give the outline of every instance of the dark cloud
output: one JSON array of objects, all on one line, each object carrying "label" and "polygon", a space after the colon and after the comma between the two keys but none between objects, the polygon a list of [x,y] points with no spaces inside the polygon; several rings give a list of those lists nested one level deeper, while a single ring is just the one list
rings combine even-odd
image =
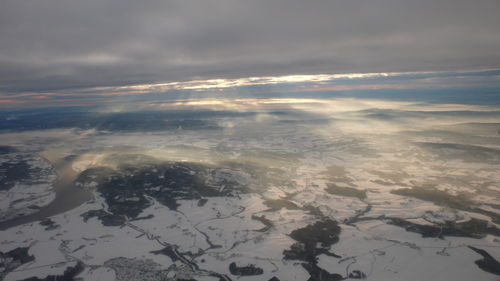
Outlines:
[{"label": "dark cloud", "polygon": [[460,70],[500,67],[500,16],[500,2],[493,0],[468,1],[456,0],[430,1],[391,0],[307,1],[283,0],[268,1],[190,0],[163,1],[157,0],[136,1],[122,0],[5,0],[0,5],[0,91],[7,93],[23,91],[38,91],[103,86],[110,86],[219,77],[235,78],[247,76],[278,75],[304,73],[338,73],[361,72]]}]

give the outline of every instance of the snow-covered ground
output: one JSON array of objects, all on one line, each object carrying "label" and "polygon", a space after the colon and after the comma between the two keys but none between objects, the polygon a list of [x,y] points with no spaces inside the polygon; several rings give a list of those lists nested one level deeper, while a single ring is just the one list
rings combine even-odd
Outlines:
[{"label": "snow-covered ground", "polygon": [[[485,258],[468,246],[487,251],[493,259],[500,260],[500,244],[498,218],[500,202],[500,134],[481,123],[492,123],[491,119],[469,115],[459,118],[446,115],[454,106],[436,106],[433,110],[442,112],[439,118],[414,104],[363,104],[359,110],[336,110],[339,105],[325,102],[321,108],[294,103],[288,114],[273,114],[271,110],[262,112],[253,118],[221,117],[216,120],[221,128],[214,130],[186,130],[143,132],[107,132],[62,130],[56,134],[40,135],[37,140],[39,154],[58,145],[62,156],[74,155],[71,167],[78,173],[94,167],[121,168],[114,155],[133,154],[151,158],[158,162],[196,163],[217,168],[206,180],[221,193],[228,182],[237,182],[249,190],[232,196],[208,196],[203,203],[197,198],[179,198],[177,209],[170,209],[151,197],[146,197],[149,203],[135,219],[129,217],[123,225],[105,227],[98,217],[85,218],[81,215],[94,209],[112,213],[103,194],[98,191],[99,178],[86,188],[94,188],[94,199],[66,212],[51,217],[52,228],[35,221],[0,231],[0,252],[5,253],[20,247],[27,247],[34,260],[21,264],[7,273],[4,280],[20,280],[35,276],[62,275],[66,269],[80,262],[85,267],[77,276],[85,280],[141,280],[148,268],[149,278],[160,280],[194,279],[199,280],[250,280],[306,280],[313,275],[304,265],[310,263],[331,274],[354,278],[356,274],[369,280],[498,280],[498,276],[479,267],[475,261]],[[284,253],[297,243],[290,233],[326,219],[337,220],[341,229],[337,242],[327,247],[326,252],[316,253],[317,262],[284,259]],[[6,213],[17,197],[24,200],[33,194],[45,202],[50,202],[50,181],[47,177],[48,184],[17,185],[8,191],[1,191],[1,212]],[[421,225],[444,229],[449,224],[470,222],[472,218],[484,222],[485,228],[461,237],[447,234],[428,237],[418,230]],[[252,265],[263,270],[260,275],[238,276],[228,266],[234,262],[239,268]],[[2,136],[7,145],[29,146],[9,133]],[[381,114],[381,109],[392,109],[383,114],[403,114],[396,120]],[[24,132],[23,139],[32,140],[31,132]],[[405,196],[400,193],[402,189],[408,190]],[[410,193],[423,190],[429,193]],[[405,228],[398,219],[407,223]]]},{"label": "snow-covered ground", "polygon": [[28,153],[10,153],[8,154],[0,155],[0,178],[2,181],[2,187],[0,190],[0,220],[4,221],[38,212],[40,208],[47,205],[54,200],[55,196],[52,184],[57,177],[54,170],[49,162],[44,158]]}]

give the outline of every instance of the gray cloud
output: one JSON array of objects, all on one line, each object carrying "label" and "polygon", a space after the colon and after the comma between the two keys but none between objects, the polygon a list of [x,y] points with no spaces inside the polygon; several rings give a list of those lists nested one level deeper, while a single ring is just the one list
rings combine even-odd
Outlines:
[{"label": "gray cloud", "polygon": [[459,70],[500,67],[500,2],[493,0],[466,1],[458,0],[430,1],[391,0],[309,1],[283,0],[268,1],[190,0],[161,1],[157,0],[136,1],[122,0],[5,0],[0,5],[0,91],[7,93],[23,91],[43,91],[101,86],[111,86],[220,77],[231,78],[250,76],[316,73]]}]

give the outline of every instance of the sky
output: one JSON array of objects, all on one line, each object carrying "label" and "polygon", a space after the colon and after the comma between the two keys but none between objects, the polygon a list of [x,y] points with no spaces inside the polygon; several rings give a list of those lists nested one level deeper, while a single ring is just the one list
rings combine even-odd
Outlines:
[{"label": "sky", "polygon": [[[285,84],[301,82],[300,89],[310,92],[307,88],[313,82],[316,89],[326,82],[325,92],[353,90],[353,83],[337,83],[344,78],[363,80],[357,90],[391,89],[400,87],[418,89],[426,86],[434,88],[498,87],[500,63],[500,2],[496,0],[465,1],[461,0],[359,0],[301,1],[291,0],[255,1],[199,0],[150,0],[140,1],[116,0],[1,0],[0,8],[0,107],[24,105],[36,107],[38,101],[49,97],[50,103],[60,102],[63,106],[68,99],[87,99],[124,94],[137,94],[234,87]],[[391,81],[387,85],[387,77],[414,77],[417,72],[420,76],[405,85]],[[353,73],[357,76],[316,76]],[[375,84],[366,87],[366,78]],[[478,73],[486,75],[479,80]],[[464,76],[468,79],[457,81]]]}]

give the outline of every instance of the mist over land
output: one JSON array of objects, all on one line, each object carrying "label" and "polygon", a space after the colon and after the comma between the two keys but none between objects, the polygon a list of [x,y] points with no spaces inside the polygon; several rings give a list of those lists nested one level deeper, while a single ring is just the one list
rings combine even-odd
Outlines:
[{"label": "mist over land", "polygon": [[13,110],[2,112],[2,184],[1,233],[5,280],[21,280],[35,276],[42,279],[49,275],[98,280],[167,280],[333,280],[365,278],[369,280],[496,280],[500,230],[499,226],[500,110],[498,106],[363,98],[297,98],[293,97],[180,99],[163,102],[143,102],[136,112],[126,104],[107,107],[24,110]]}]

